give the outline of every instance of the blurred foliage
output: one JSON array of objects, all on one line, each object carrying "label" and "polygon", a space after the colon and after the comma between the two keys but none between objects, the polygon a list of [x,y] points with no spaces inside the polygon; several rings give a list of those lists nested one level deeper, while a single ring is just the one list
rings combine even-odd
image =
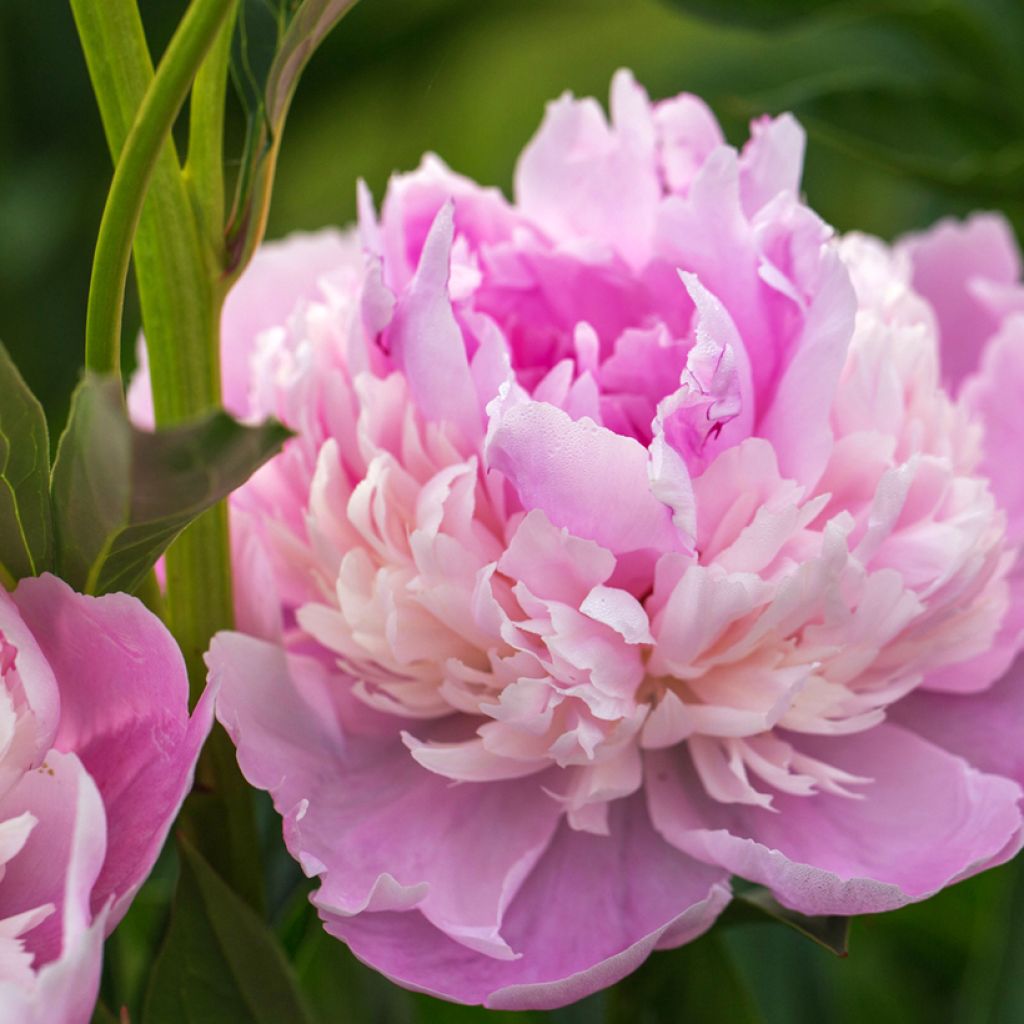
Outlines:
[{"label": "blurred foliage", "polygon": [[[613,70],[628,65],[654,97],[689,90],[707,98],[734,143],[742,143],[750,116],[792,109],[810,132],[804,188],[813,207],[841,230],[857,228],[888,237],[976,207],[1002,208],[1021,232],[1024,216],[1024,9],[1019,0],[481,0],[362,0],[316,54],[298,91],[285,135],[270,223],[270,236],[352,220],[357,176],[364,177],[379,202],[391,172],[414,168],[425,150],[434,150],[458,171],[509,191],[516,156],[539,122],[545,102],[565,90],[604,97]],[[284,851],[276,817],[264,807],[268,894],[274,925],[318,1023],[465,1024],[484,1019],[561,1024],[757,1021],[767,1024],[907,1024],[944,1022],[1007,1024],[1024,1020],[1024,871],[1013,864],[960,884],[923,904],[853,923],[849,957],[840,960],[779,924],[733,923],[680,950],[658,953],[635,975],[612,990],[551,1014],[490,1014],[404,993],[365,968],[321,929],[307,898],[310,886]],[[81,361],[86,292],[93,244],[110,172],[109,159],[69,11],[60,1],[6,0],[0,7],[0,333],[53,423],[62,422]],[[107,1006],[126,1004],[138,1022],[147,972],[164,933],[178,860],[171,850],[142,891],[108,948],[103,991]],[[140,0],[154,51],[159,53],[185,6],[184,0]],[[241,157],[246,131],[240,105],[228,119],[232,150]],[[135,333],[139,314],[129,309],[125,330]]]},{"label": "blurred foliage", "polygon": [[[742,142],[750,116],[793,108],[811,131],[804,187],[813,206],[841,230],[857,228],[887,237],[978,206],[1003,207],[1019,227],[1024,223],[1024,62],[1024,6],[1017,0],[492,0],[363,0],[325,42],[308,67],[289,118],[271,213],[270,235],[349,221],[355,213],[355,178],[364,176],[379,202],[392,171],[412,169],[428,149],[468,176],[509,189],[516,156],[539,122],[545,102],[565,90],[604,97],[614,68],[628,65],[655,97],[687,89],[708,99],[733,142]],[[69,11],[63,3],[8,0],[0,6],[0,334],[54,421],[62,418],[78,372],[92,247],[110,171],[109,160]],[[140,0],[154,52],[160,51],[185,6],[183,0]],[[233,151],[241,156],[246,128],[239,104],[230,121]],[[769,13],[773,31],[760,31],[758,13]],[[125,329],[134,334],[139,316],[129,309]]]}]

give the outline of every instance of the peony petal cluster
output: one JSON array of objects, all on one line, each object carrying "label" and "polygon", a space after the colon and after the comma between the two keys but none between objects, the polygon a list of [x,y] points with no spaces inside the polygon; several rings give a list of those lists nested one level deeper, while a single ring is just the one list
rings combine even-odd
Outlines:
[{"label": "peony petal cluster", "polygon": [[391,181],[379,213],[362,187],[358,228],[268,244],[228,299],[223,326],[227,401],[240,416],[278,415],[298,436],[233,499],[239,631],[217,637],[208,658],[222,720],[249,782],[272,793],[290,852],[321,885],[312,897],[327,930],[400,985],[494,1008],[552,1007],[573,1001],[624,976],[656,949],[680,945],[706,931],[729,900],[731,875],[768,886],[782,904],[802,913],[851,915],[894,909],[1013,856],[1022,844],[1024,677],[1013,661],[1024,641],[1023,530],[1024,288],[1012,233],[994,214],[945,224],[891,247],[867,236],[838,237],[800,198],[804,133],[790,116],[757,120],[742,151],[728,145],[707,106],[690,94],[654,104],[626,71],[612,83],[610,120],[596,101],[565,96],[554,102],[516,166],[514,203],[450,171],[436,156]]},{"label": "peony petal cluster", "polygon": [[134,598],[123,594],[95,598],[77,594],[56,576],[23,579],[13,594],[0,591],[0,1019],[21,1024],[85,1024],[91,1019],[99,988],[103,941],[123,916],[134,895],[150,871],[192,779],[196,757],[213,721],[212,697],[204,697],[189,718],[187,677],[181,656],[167,629]]}]

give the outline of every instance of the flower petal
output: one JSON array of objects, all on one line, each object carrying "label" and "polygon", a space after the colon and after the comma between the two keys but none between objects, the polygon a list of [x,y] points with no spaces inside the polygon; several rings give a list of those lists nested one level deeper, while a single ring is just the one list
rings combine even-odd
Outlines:
[{"label": "flower petal", "polygon": [[1003,777],[986,774],[898,726],[883,724],[862,734],[818,740],[800,736],[799,749],[853,774],[868,775],[874,780],[858,790],[863,799],[820,792],[810,797],[774,795],[773,810],[719,805],[705,796],[686,759],[677,752],[648,753],[647,792],[652,819],[659,832],[676,847],[747,879],[769,886],[781,903],[802,913],[847,915],[888,910],[928,897],[943,887],[1012,854],[1012,844],[1021,831],[1020,786]]},{"label": "flower petal", "polygon": [[542,509],[556,526],[568,528],[574,536],[595,541],[617,554],[643,549],[672,550],[682,546],[681,535],[672,522],[672,511],[651,493],[648,477],[648,452],[637,440],[614,433],[586,418],[575,421],[555,406],[534,402],[503,402],[499,397],[489,407],[491,420],[486,451],[488,466],[502,472],[516,490],[525,509]]},{"label": "flower petal", "polygon": [[946,218],[925,232],[905,237],[898,248],[908,253],[912,261],[914,289],[928,300],[935,312],[940,335],[943,380],[954,390],[977,367],[984,344],[997,328],[999,320],[977,292],[978,283],[1013,284],[1019,280],[1021,271],[1020,257],[1011,227],[999,214],[977,213],[962,223]]},{"label": "flower petal", "polygon": [[181,653],[166,627],[136,599],[121,593],[97,598],[78,594],[55,576],[22,579],[14,598],[54,670],[60,686],[61,723],[54,745],[59,750],[76,752],[98,787],[105,807],[110,839],[105,863],[91,900],[95,913],[112,893],[117,897],[109,919],[111,927],[121,918],[139,885],[149,873],[191,783],[196,757],[212,723],[212,697],[207,694],[188,717],[188,682]]},{"label": "flower petal", "polygon": [[441,931],[466,946],[500,958],[513,955],[503,938],[502,918],[509,902],[549,842],[562,809],[542,792],[540,780],[457,785],[417,764],[397,733],[390,741],[345,735],[332,708],[332,689],[345,684],[312,659],[286,655],[278,648],[239,634],[221,633],[215,639],[208,657],[212,682],[221,687],[216,713],[238,747],[239,764],[250,784],[269,790],[285,820],[285,842],[307,872],[321,876],[322,884],[313,900],[323,913],[342,916],[416,907]]},{"label": "flower petal", "polygon": [[729,899],[726,875],[676,852],[653,832],[640,798],[616,802],[610,809],[610,836],[574,831],[564,824],[509,908],[503,932],[520,958],[504,962],[474,954],[437,934],[419,914],[365,914],[355,918],[324,917],[327,929],[350,945],[356,955],[401,984],[460,1002],[483,1004],[494,1009],[543,1009],[566,1005],[615,982],[638,967],[654,949],[676,947],[707,931]]}]

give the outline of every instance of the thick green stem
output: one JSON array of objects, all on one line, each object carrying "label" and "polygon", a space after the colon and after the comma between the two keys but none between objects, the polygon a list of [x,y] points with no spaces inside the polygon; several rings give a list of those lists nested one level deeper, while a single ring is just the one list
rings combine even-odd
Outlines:
[{"label": "thick green stem", "polygon": [[[201,394],[208,403],[213,375],[209,365],[216,355],[217,317],[213,279],[208,266],[215,260],[205,252],[201,232],[172,141],[168,137],[160,150],[134,241],[135,274],[145,329],[156,419],[160,425],[178,423],[193,416],[191,395]],[[134,0],[70,0],[115,166],[153,77],[153,69],[141,21]]]},{"label": "thick green stem", "polygon": [[147,190],[156,162],[198,69],[236,0],[194,0],[175,34],[148,89],[119,158],[101,222],[91,277],[86,330],[86,367],[99,372],[119,372],[120,362],[120,336],[124,294],[131,249]]},{"label": "thick green stem", "polygon": [[[160,145],[134,242],[135,275],[141,302],[156,422],[162,426],[188,421],[220,404],[219,361],[219,317],[227,284],[223,276],[223,203],[217,134],[222,131],[222,113],[215,108],[223,105],[231,19],[238,0],[217,3],[222,20],[210,30],[209,49],[195,80],[187,185],[169,134]],[[112,156],[117,165],[144,98],[152,92],[153,68],[135,0],[70,0]],[[186,656],[193,699],[201,692],[206,678],[201,656],[215,630],[232,625],[230,562],[225,508],[221,507],[197,522],[169,549],[166,618]],[[257,835],[249,793],[230,752],[230,742],[218,731],[204,750],[200,770],[222,810],[211,818],[221,830],[207,841],[225,852],[218,862],[237,890],[258,909],[263,899]],[[196,2],[186,18],[202,6],[213,12],[213,5]]]}]

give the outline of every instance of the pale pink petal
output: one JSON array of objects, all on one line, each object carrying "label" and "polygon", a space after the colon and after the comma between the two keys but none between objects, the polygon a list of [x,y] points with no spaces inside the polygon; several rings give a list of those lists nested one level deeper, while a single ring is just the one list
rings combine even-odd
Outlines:
[{"label": "pale pink petal", "polygon": [[1008,516],[1008,532],[1015,543],[1024,540],[1024,474],[1021,470],[1021,457],[1024,450],[1024,419],[1020,414],[1019,402],[1024,392],[1024,314],[1015,314],[1005,321],[983,351],[980,368],[963,382],[962,400],[978,417],[983,425],[983,454],[981,468],[990,481],[992,491]]},{"label": "pale pink petal", "polygon": [[657,135],[659,163],[667,192],[684,193],[711,152],[726,142],[717,121],[708,107],[700,98],[688,93],[683,93],[675,97],[656,103],[654,107],[654,119]]},{"label": "pale pink petal", "polygon": [[670,551],[682,543],[668,507],[654,497],[648,485],[647,452],[636,440],[613,433],[588,419],[573,421],[564,411],[543,403],[527,402],[503,406],[498,399],[490,406],[491,419],[486,456],[489,467],[501,471],[514,487],[525,509],[541,509],[556,526],[566,527],[577,537],[590,539],[618,554],[650,548]]},{"label": "pale pink petal", "polygon": [[[576,101],[569,93],[549,105],[542,126],[520,156],[515,175],[515,194],[519,207],[555,240],[588,239],[604,243],[634,267],[642,267],[649,257],[660,187],[653,163],[655,137],[653,120],[647,96],[628,72],[618,71],[612,82],[612,125],[608,124],[599,105],[591,99]],[[624,207],[631,211],[627,219],[620,215]]]},{"label": "pale pink petal", "polygon": [[109,849],[104,805],[96,786],[76,754],[51,751],[39,768],[29,772],[0,799],[0,821],[30,812],[37,821],[23,848],[5,866],[0,892],[0,920],[51,903],[56,910],[25,935],[26,947],[34,953],[36,968],[59,958],[65,942],[86,930],[92,921],[91,895]]},{"label": "pale pink petal", "polygon": [[760,422],[757,433],[769,439],[775,448],[781,474],[809,485],[817,482],[828,460],[832,442],[829,414],[853,330],[857,301],[848,273],[837,253],[831,252],[823,260],[822,283],[808,311],[797,349],[781,377],[773,400]]},{"label": "pale pink petal", "polygon": [[27,767],[35,767],[52,744],[58,727],[60,711],[60,696],[54,672],[31,629],[23,620],[22,615],[13,598],[4,588],[0,587],[0,637],[13,649],[14,663],[26,703],[31,710],[33,722],[33,763]]},{"label": "pale pink petal", "polygon": [[400,296],[386,337],[394,362],[404,373],[410,388],[410,396],[428,419],[451,422],[458,426],[466,440],[475,440],[482,431],[482,414],[477,402],[463,336],[453,314],[447,290],[453,229],[453,207],[447,203],[440,209],[424,244],[418,267],[408,287]]},{"label": "pale pink petal", "polygon": [[727,807],[705,796],[682,752],[657,752],[647,755],[647,795],[655,828],[682,851],[770,888],[782,904],[806,914],[856,914],[888,910],[929,896],[948,884],[991,864],[1000,854],[1013,855],[1011,845],[1021,832],[1021,787],[1005,778],[983,773],[896,725],[882,725],[859,735],[798,740],[800,750],[849,772],[867,774],[873,781],[859,788],[860,800],[824,792],[809,797],[775,794],[772,810]]},{"label": "pale pink petal", "polygon": [[654,949],[678,946],[705,932],[729,900],[726,874],[700,864],[668,847],[651,829],[641,800],[635,798],[612,805],[609,837],[573,831],[564,825],[510,906],[503,931],[519,958],[508,962],[486,958],[446,939],[417,914],[364,914],[352,919],[323,914],[328,930],[346,941],[358,956],[402,985],[465,1003],[481,1003],[494,1009],[550,1008],[565,1005],[613,983],[638,967]]},{"label": "pale pink petal", "polygon": [[942,373],[944,381],[954,390],[978,366],[985,343],[998,327],[998,319],[976,292],[981,283],[1012,284],[1019,280],[1021,271],[1020,255],[1011,228],[1001,215],[979,212],[961,223],[947,218],[927,231],[904,238],[900,247],[910,255],[913,268],[913,288],[931,303],[937,319],[941,342]]},{"label": "pale pink petal", "polygon": [[798,194],[802,172],[805,143],[805,133],[797,121],[788,113],[777,118],[763,117],[752,122],[750,139],[744,148],[740,161],[740,186],[745,212],[751,217],[768,202],[781,192]]},{"label": "pale pink petal", "polygon": [[1024,743],[1020,740],[1024,723],[1024,664],[1019,659],[1007,673],[984,692],[967,694],[916,692],[909,695],[893,707],[891,717],[905,728],[915,732],[952,753],[965,758],[982,771],[1005,776],[1024,786]]},{"label": "pale pink petal", "polygon": [[343,683],[310,658],[285,657],[279,648],[236,634],[219,634],[208,656],[213,684],[221,686],[217,715],[236,743],[243,772],[252,784],[269,790],[284,820],[287,846],[310,875],[319,875],[323,884],[313,899],[322,911],[342,915],[417,907],[442,931],[468,947],[508,958],[502,918],[510,901],[546,847],[561,815],[561,807],[543,793],[541,782],[530,780],[453,786],[449,780],[418,765],[397,734],[388,743],[344,734],[331,708],[330,689]]}]

